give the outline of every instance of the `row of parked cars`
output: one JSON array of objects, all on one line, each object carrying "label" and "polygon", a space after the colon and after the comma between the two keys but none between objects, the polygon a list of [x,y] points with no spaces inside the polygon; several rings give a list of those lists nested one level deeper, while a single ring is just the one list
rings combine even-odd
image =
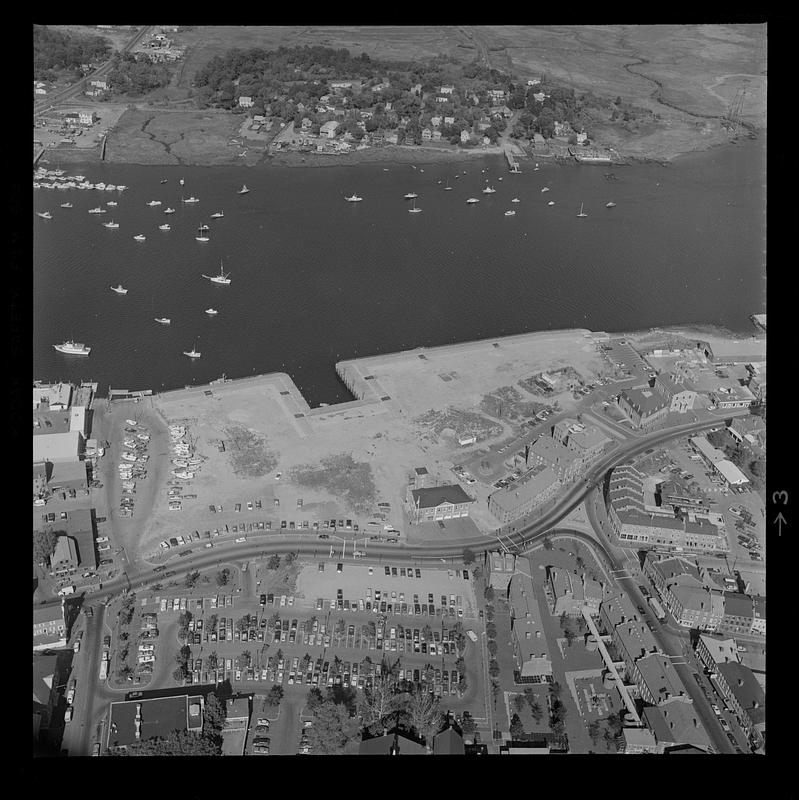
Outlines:
[{"label": "row of parked cars", "polygon": [[[405,592],[390,591],[375,589],[373,597],[371,586],[366,588],[366,598],[351,599],[343,598],[343,590],[339,588],[335,599],[329,599],[329,610],[369,612],[391,616],[402,616],[457,617],[462,618],[464,614],[463,599],[460,595],[451,594],[447,604],[447,595],[440,595],[441,603],[436,605],[433,593],[428,593],[426,599],[415,592],[406,602]],[[328,602],[323,598],[317,598],[316,609],[321,612]]]}]

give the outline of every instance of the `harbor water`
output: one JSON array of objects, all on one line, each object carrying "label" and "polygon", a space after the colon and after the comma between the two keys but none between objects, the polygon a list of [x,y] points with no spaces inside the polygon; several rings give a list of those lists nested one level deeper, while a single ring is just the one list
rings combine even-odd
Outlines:
[{"label": "harbor water", "polygon": [[[51,211],[51,221],[34,216],[34,377],[45,380],[92,379],[107,387],[162,390],[207,382],[224,374],[232,378],[283,370],[290,374],[311,405],[351,399],[333,369],[336,360],[537,330],[578,327],[614,331],[687,324],[713,325],[751,333],[750,315],[765,311],[765,145],[761,140],[683,157],[671,165],[561,167],[521,161],[522,174],[510,174],[503,157],[477,157],[439,165],[375,164],[323,167],[213,168],[95,164],[63,166],[68,175],[83,174],[89,181],[128,185],[126,192],[34,189],[34,212]],[[71,338],[92,348],[89,358],[56,353],[52,345]],[[219,286],[201,277],[218,273],[222,262],[232,284]],[[415,192],[421,213],[410,214],[406,192]],[[209,225],[208,242],[195,241],[201,224]],[[203,356],[192,360],[182,354],[194,346]],[[120,296],[109,289],[121,283],[129,292]],[[97,205],[107,208],[107,214],[88,214]],[[171,325],[157,324],[155,317],[170,317]],[[363,202],[345,202],[355,192]],[[251,192],[237,194],[245,181]],[[582,203],[588,216],[577,218]],[[102,227],[113,219],[118,229]],[[182,203],[193,195],[200,203]]]}]

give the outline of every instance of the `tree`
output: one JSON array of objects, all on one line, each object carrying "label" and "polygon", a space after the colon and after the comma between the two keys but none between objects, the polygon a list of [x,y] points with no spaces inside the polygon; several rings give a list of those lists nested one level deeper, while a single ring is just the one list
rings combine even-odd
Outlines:
[{"label": "tree", "polygon": [[215,671],[218,667],[219,662],[218,655],[214,650],[207,658],[207,666],[209,671]]},{"label": "tree", "polygon": [[322,692],[318,687],[314,686],[308,692],[306,703],[306,707],[309,712],[312,712],[325,701]]},{"label": "tree", "polygon": [[298,557],[296,552],[290,552],[285,555],[285,564],[288,566],[294,563]]},{"label": "tree", "polygon": [[185,582],[186,588],[193,588],[196,584],[198,580],[200,575],[200,571],[196,571],[186,575]]},{"label": "tree", "polygon": [[227,710],[224,702],[219,700],[215,693],[211,692],[206,698],[204,711],[203,728],[203,734],[207,732],[213,736],[220,736],[225,724]]},{"label": "tree", "polygon": [[280,568],[281,560],[280,555],[274,553],[269,559],[267,563],[267,568],[274,571]]},{"label": "tree", "polygon": [[476,562],[476,558],[474,552],[469,548],[464,548],[463,553],[463,562],[466,567]]},{"label": "tree", "polygon": [[462,718],[461,725],[461,729],[464,735],[470,735],[474,733],[476,729],[476,724],[473,718],[469,715],[464,714]]},{"label": "tree", "polygon": [[343,618],[338,618],[340,619],[336,622],[335,629],[335,633],[340,636],[343,636],[346,630],[346,624]]},{"label": "tree", "polygon": [[553,549],[553,545],[551,540],[549,537],[545,536],[543,539],[543,545],[545,550],[551,550]]},{"label": "tree", "polygon": [[591,739],[593,744],[596,745],[600,734],[601,726],[598,720],[592,720],[587,726],[587,731]]},{"label": "tree", "polygon": [[535,722],[539,722],[543,716],[543,710],[537,696],[529,686],[525,691],[525,698],[530,709],[531,715]]},{"label": "tree", "polygon": [[486,600],[490,602],[495,599],[495,591],[493,587],[489,585],[485,588],[484,592],[484,596]]},{"label": "tree", "polygon": [[284,694],[284,691],[282,686],[278,684],[273,684],[266,697],[266,704],[271,707],[275,707],[279,706]]},{"label": "tree", "polygon": [[391,714],[397,710],[397,700],[387,680],[381,676],[376,678],[371,689],[367,687],[359,697],[358,712],[361,717],[363,726],[373,732],[377,732],[383,728]]},{"label": "tree", "polygon": [[431,641],[433,637],[432,629],[429,623],[424,625],[422,632],[425,637],[426,641]]},{"label": "tree", "polygon": [[489,654],[493,657],[495,657],[498,651],[498,647],[497,643],[494,639],[490,639],[487,643],[487,647]]},{"label": "tree", "polygon": [[111,748],[106,751],[107,756],[167,756],[171,755],[186,756],[198,756],[221,755],[221,736],[219,743],[214,741],[214,737],[187,730],[175,730],[163,737],[156,737],[135,741],[125,747]]},{"label": "tree", "polygon": [[498,662],[492,658],[489,665],[489,673],[491,677],[498,677],[501,671]]},{"label": "tree", "polygon": [[514,713],[511,718],[509,731],[513,740],[521,740],[525,733],[523,724],[518,714]]},{"label": "tree", "polygon": [[513,700],[513,705],[517,712],[521,712],[523,710],[527,703],[526,697],[522,694],[515,694]]},{"label": "tree", "polygon": [[48,530],[44,531],[34,531],[33,537],[34,551],[34,557],[38,564],[48,565],[54,552],[59,536],[59,532]]},{"label": "tree", "polygon": [[349,716],[345,706],[326,700],[313,710],[313,724],[308,730],[308,742],[313,752],[320,754],[342,754],[348,739],[346,732]]},{"label": "tree", "polygon": [[439,700],[429,692],[415,691],[410,696],[407,709],[413,727],[418,737],[426,739],[429,748],[432,744],[432,737],[437,733],[443,719],[439,706]]},{"label": "tree", "polygon": [[570,647],[572,646],[572,643],[575,638],[575,633],[571,628],[568,628],[564,631],[564,635],[567,641],[567,646]]},{"label": "tree", "polygon": [[219,586],[224,586],[228,584],[230,579],[230,568],[224,568],[216,574],[216,581]]},{"label": "tree", "polygon": [[244,650],[241,654],[239,658],[240,663],[243,669],[250,666],[252,657],[250,651]]}]

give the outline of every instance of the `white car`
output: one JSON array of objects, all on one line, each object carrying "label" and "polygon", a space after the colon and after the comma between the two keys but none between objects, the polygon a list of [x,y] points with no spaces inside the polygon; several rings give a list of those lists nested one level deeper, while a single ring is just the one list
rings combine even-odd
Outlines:
[{"label": "white car", "polygon": [[110,538],[102,536],[104,537],[96,537],[95,541],[98,543],[106,543],[110,540],[108,539]]}]

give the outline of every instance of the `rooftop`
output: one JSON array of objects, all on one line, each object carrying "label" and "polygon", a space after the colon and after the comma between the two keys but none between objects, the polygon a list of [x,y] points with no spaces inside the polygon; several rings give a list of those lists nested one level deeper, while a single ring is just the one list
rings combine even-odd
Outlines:
[{"label": "rooftop", "polygon": [[757,724],[765,720],[765,695],[762,688],[749,668],[737,662],[718,664],[718,672],[723,676],[732,692],[741,706],[746,711],[753,723]]},{"label": "rooftop", "polygon": [[644,416],[648,416],[669,405],[669,401],[665,400],[660,394],[649,389],[628,388],[621,392],[621,397],[624,397],[631,407]]},{"label": "rooftop", "polygon": [[126,746],[137,742],[135,719],[138,707],[141,707],[141,740],[164,736],[176,730],[190,730],[201,731],[203,718],[202,709],[202,698],[198,696],[179,695],[175,696],[112,702],[110,708],[107,747]]},{"label": "rooftop", "polygon": [[722,663],[730,661],[739,661],[736,643],[733,638],[723,638],[700,633],[700,639],[708,650],[715,663]]},{"label": "rooftop", "polygon": [[33,625],[58,621],[64,623],[64,617],[63,608],[61,604],[43,607],[39,606],[34,606],[33,611]]},{"label": "rooftop", "polygon": [[723,459],[714,464],[715,468],[720,472],[727,482],[733,485],[740,485],[749,483],[749,480],[743,472],[729,460]]},{"label": "rooftop", "polygon": [[539,465],[507,488],[498,490],[491,494],[491,499],[503,510],[511,511],[531,499],[536,497],[558,481],[557,476],[550,466]]},{"label": "rooftop", "polygon": [[396,741],[399,755],[423,755],[427,753],[426,748],[406,735],[401,732],[392,733],[362,741],[359,746],[359,755],[389,755]]},{"label": "rooftop", "polygon": [[79,431],[68,431],[63,433],[45,434],[33,437],[33,461],[50,461],[54,462],[78,460],[82,436]]},{"label": "rooftop", "polygon": [[754,608],[753,599],[747,595],[735,592],[724,592],[724,610],[725,616],[732,616],[748,618],[753,618],[754,614]]},{"label": "rooftop", "polygon": [[591,426],[576,432],[569,433],[569,441],[573,442],[583,449],[590,449],[599,446],[611,441],[611,439],[594,426]]},{"label": "rooftop", "polygon": [[546,463],[557,466],[562,465],[567,467],[575,461],[578,457],[575,453],[549,436],[540,436],[533,444],[530,449],[530,453],[542,458]]},{"label": "rooftop", "polygon": [[692,704],[677,700],[658,706],[649,706],[643,709],[643,717],[646,723],[655,735],[659,743],[689,744],[704,748],[710,747],[711,743],[706,731],[699,719]]},{"label": "rooftop", "polygon": [[[551,664],[548,651],[548,645],[541,618],[541,614],[531,579],[521,571],[516,571],[509,585],[509,598],[513,611],[513,631],[516,637],[522,663],[532,662],[541,669],[551,673]],[[529,559],[518,557],[517,563],[527,574],[532,574]]]},{"label": "rooftop", "polygon": [[465,750],[463,738],[454,728],[450,727],[436,735],[433,744],[433,751],[434,755],[442,755],[446,754],[457,755],[463,755]]},{"label": "rooftop", "polygon": [[474,502],[472,498],[468,495],[460,485],[444,485],[440,486],[413,490],[412,494],[414,505],[421,509],[428,508],[435,508],[445,503],[458,504]]},{"label": "rooftop", "polygon": [[691,437],[690,440],[691,444],[695,446],[698,451],[712,463],[716,463],[725,459],[725,453],[717,448],[713,447],[705,437]]}]

